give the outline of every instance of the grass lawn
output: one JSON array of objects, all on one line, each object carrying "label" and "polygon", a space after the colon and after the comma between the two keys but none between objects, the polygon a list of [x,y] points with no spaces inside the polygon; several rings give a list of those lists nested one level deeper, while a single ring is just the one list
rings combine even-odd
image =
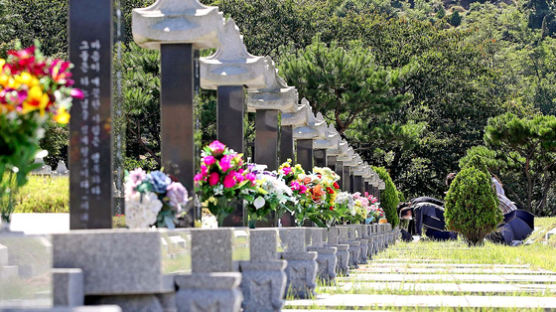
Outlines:
[{"label": "grass lawn", "polygon": [[57,177],[41,176],[30,176],[27,184],[19,190],[17,197],[17,201],[14,213],[65,213],[69,212],[69,178],[66,176]]},{"label": "grass lawn", "polygon": [[551,244],[543,244],[545,233],[556,226],[556,217],[549,218],[535,218],[535,224],[536,230],[530,238],[535,242],[533,244],[514,247],[507,246],[486,242],[482,247],[468,247],[466,243],[460,240],[448,242],[438,242],[423,240],[416,243],[408,243],[400,242],[380,255],[380,259],[394,258],[398,259],[400,258],[417,260],[418,259],[438,259],[460,263],[499,264],[529,264],[533,268],[547,269],[556,272],[556,246]]}]

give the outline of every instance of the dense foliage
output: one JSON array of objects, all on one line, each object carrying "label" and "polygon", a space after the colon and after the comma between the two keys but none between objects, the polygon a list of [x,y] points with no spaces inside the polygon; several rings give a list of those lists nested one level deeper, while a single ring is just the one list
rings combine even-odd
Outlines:
[{"label": "dense foliage", "polygon": [[384,182],[385,184],[385,189],[381,192],[380,197],[381,207],[383,208],[386,215],[386,218],[389,222],[394,228],[399,222],[399,217],[397,214],[397,208],[399,201],[398,192],[388,172],[385,168],[381,167],[372,167],[375,171]]},{"label": "dense foliage", "polygon": [[493,230],[502,220],[502,214],[498,207],[498,200],[492,187],[489,175],[483,171],[472,167],[468,167],[459,172],[450,187],[445,199],[445,210],[444,214],[448,230],[457,232],[462,234],[470,245],[478,245],[482,244],[484,237]]},{"label": "dense foliage", "polygon": [[[202,0],[206,4],[218,5],[225,15],[235,18],[249,51],[256,55],[269,55],[275,59],[289,83],[297,85],[301,96],[309,98],[315,111],[323,113],[368,162],[387,168],[393,180],[408,198],[418,195],[442,196],[445,189],[443,177],[457,169],[459,160],[470,148],[484,144],[484,130],[489,118],[511,111],[518,117],[556,114],[556,3],[551,0],[482,1],[463,1],[460,6],[451,1],[356,0],[297,1],[284,0]],[[114,3],[122,12],[122,71],[124,116],[127,121],[126,136],[126,166],[130,169],[138,166],[153,170],[159,167],[159,53],[137,48],[131,41],[131,8],[150,5],[155,0],[121,0]],[[67,52],[67,0],[0,0],[0,54],[19,40],[26,44],[39,37],[47,54],[64,56]],[[521,207],[529,207],[539,214],[555,214],[556,190],[553,184],[536,183],[532,190],[532,200],[528,197],[520,162],[505,160],[492,169],[502,180],[510,198]],[[196,128],[201,130],[196,138],[197,149],[215,139],[215,92],[200,91],[196,114]],[[58,142],[67,142],[63,131],[49,131],[43,143],[51,155],[50,164],[67,155]],[[250,115],[245,135],[250,143],[253,137],[253,119]],[[506,152],[489,145],[499,161]]]}]

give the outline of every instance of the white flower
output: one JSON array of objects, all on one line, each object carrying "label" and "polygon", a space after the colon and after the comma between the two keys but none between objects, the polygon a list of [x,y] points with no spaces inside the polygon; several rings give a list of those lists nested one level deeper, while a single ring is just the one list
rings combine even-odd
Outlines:
[{"label": "white flower", "polygon": [[126,189],[125,201],[126,207],[125,220],[126,218],[126,225],[131,229],[136,229],[147,228],[154,223],[155,223],[157,216],[163,205],[155,193],[149,192],[144,193],[134,192],[129,192],[129,189]]},{"label": "white flower", "polygon": [[212,215],[204,214],[203,213],[202,220],[202,228],[204,228],[213,229],[218,228],[218,223],[216,217]]},{"label": "white flower", "polygon": [[253,203],[254,206],[257,210],[263,207],[264,207],[265,203],[266,203],[263,197],[262,196],[258,196]]}]

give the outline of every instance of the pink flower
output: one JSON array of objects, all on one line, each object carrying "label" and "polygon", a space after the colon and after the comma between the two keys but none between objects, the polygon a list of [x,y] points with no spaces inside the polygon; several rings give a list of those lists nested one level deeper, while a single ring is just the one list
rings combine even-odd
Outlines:
[{"label": "pink flower", "polygon": [[131,182],[132,182],[133,188],[134,188],[140,184],[141,184],[144,179],[145,179],[147,175],[145,171],[142,170],[144,169],[138,168],[130,172],[128,177]]},{"label": "pink flower", "polygon": [[201,169],[201,173],[200,173],[204,178],[207,174],[207,167],[203,164],[202,163],[200,167]]},{"label": "pink flower", "polygon": [[84,100],[84,93],[79,89],[73,88],[70,93],[71,97],[82,100],[83,98]]},{"label": "pink flower", "polygon": [[253,186],[255,184],[256,176],[255,174],[250,172],[246,174],[245,178],[251,182]]},{"label": "pink flower", "polygon": [[245,179],[245,178],[242,173],[234,171],[232,171],[231,170],[230,175],[233,175],[236,181],[239,183],[243,182]]},{"label": "pink flower", "polygon": [[234,187],[237,183],[235,179],[234,180],[234,175],[231,173],[224,178],[223,184],[225,188],[230,188]]},{"label": "pink flower", "polygon": [[209,144],[209,147],[213,153],[217,153],[218,154],[224,152],[226,146],[217,140],[216,140]]},{"label": "pink flower", "polygon": [[231,167],[231,162],[233,158],[233,156],[229,155],[224,155],[220,161],[220,163],[219,163],[222,170],[223,172],[228,171]]},{"label": "pink flower", "polygon": [[285,175],[289,175],[292,171],[291,167],[284,167],[282,170],[283,174]]},{"label": "pink flower", "polygon": [[177,209],[177,211],[181,211],[181,206],[186,204],[188,200],[188,195],[187,191],[183,185],[181,183],[177,182],[173,182],[167,187],[167,191],[166,195],[170,201],[170,205]]},{"label": "pink flower", "polygon": [[209,179],[209,184],[210,186],[214,186],[219,183],[220,178],[219,174],[215,172],[214,172],[210,174]]},{"label": "pink flower", "polygon": [[214,156],[210,155],[203,157],[203,162],[207,165],[205,166],[210,166],[216,162],[216,160]]},{"label": "pink flower", "polygon": [[194,177],[194,181],[197,182],[204,180],[204,178],[202,174],[196,174]]},{"label": "pink flower", "polygon": [[299,189],[300,194],[303,194],[307,192],[307,187],[304,185],[300,185],[300,191]]}]

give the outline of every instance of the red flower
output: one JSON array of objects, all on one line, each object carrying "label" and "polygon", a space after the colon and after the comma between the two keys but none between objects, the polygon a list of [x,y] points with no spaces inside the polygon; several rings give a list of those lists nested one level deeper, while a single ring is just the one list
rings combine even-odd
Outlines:
[{"label": "red flower", "polygon": [[335,189],[340,189],[340,187],[338,183],[336,182],[335,181],[333,185]]},{"label": "red flower", "polygon": [[328,194],[333,194],[334,192],[334,190],[332,188],[328,187],[326,189]]},{"label": "red flower", "polygon": [[332,206],[330,206],[329,209],[330,210],[332,210],[330,211],[334,210],[334,207]]}]

